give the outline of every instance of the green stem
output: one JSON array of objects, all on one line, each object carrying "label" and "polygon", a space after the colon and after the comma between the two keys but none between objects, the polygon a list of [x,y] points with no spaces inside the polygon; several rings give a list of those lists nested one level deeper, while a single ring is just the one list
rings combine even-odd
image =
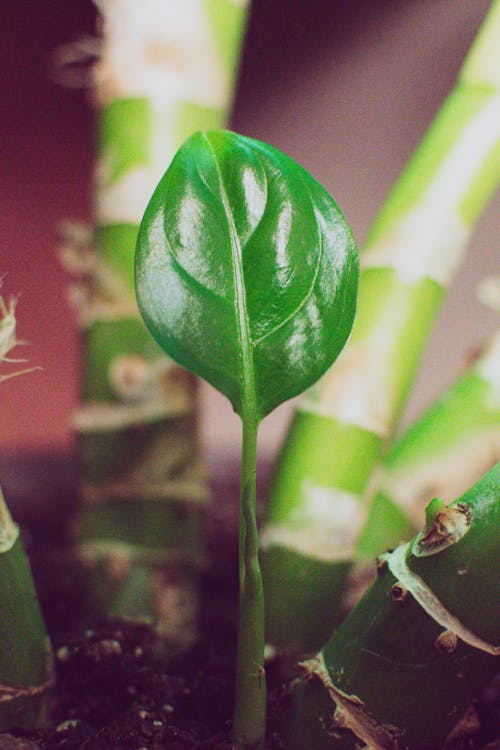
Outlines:
[{"label": "green stem", "polygon": [[500,436],[500,331],[498,331],[482,354],[394,443],[384,458],[377,479],[377,490],[371,502],[368,517],[357,545],[357,558],[371,558],[409,538],[416,522],[421,516],[426,501],[432,495],[448,501],[461,492],[492,466],[498,454],[497,447]]},{"label": "green stem", "polygon": [[0,642],[2,646],[0,650],[0,731],[18,727],[32,729],[45,723],[48,717],[50,693],[53,683],[53,658],[50,644],[37,598],[29,565],[19,534],[19,529],[12,521],[0,489]]},{"label": "green stem", "polygon": [[234,735],[235,743],[238,748],[260,748],[264,746],[266,706],[266,682],[264,664],[264,601],[262,580],[258,552],[258,537],[256,515],[256,467],[258,422],[253,417],[243,419],[243,434],[240,512],[240,546],[239,550],[240,570],[240,593],[235,708],[234,715]]},{"label": "green stem", "polygon": [[[310,651],[327,638],[341,613],[333,611],[332,602],[340,600],[349,563],[355,555],[356,544],[368,511],[366,500],[368,483],[407,400],[424,348],[448,286],[462,256],[474,224],[497,185],[499,147],[498,116],[500,109],[498,73],[476,62],[472,70],[466,62],[457,83],[388,198],[370,232],[361,257],[362,268],[357,316],[350,340],[333,368],[298,401],[298,410],[280,460],[267,506],[262,539],[268,637],[272,645]],[[485,45],[489,51],[499,47],[500,25],[497,2],[486,22],[487,33],[480,33],[467,60],[486,61],[480,51]],[[315,604],[326,615],[315,622],[309,611],[310,598],[296,597],[295,571],[301,571],[300,589],[314,594]]]},{"label": "green stem", "polygon": [[159,631],[180,645],[187,645],[196,635],[199,568],[204,556],[201,531],[208,495],[198,449],[197,422],[197,388],[195,379],[165,358],[140,320],[134,297],[133,260],[139,222],[153,190],[182,141],[195,130],[223,127],[227,124],[246,18],[247,3],[234,0],[206,0],[188,4],[181,15],[171,2],[157,4],[153,18],[133,1],[110,1],[99,5],[103,32],[101,57],[94,70],[94,99],[100,103],[95,189],[94,268],[89,302],[80,312],[84,333],[83,403],[75,418],[82,462],[82,492],[85,501],[79,524],[79,553],[88,567],[90,595],[99,611],[155,621]]},{"label": "green stem", "polygon": [[[495,567],[498,550],[498,526],[500,519],[500,463],[454,502],[440,508],[434,502],[424,530],[409,543],[380,558],[378,579],[308,667],[320,677],[335,706],[333,724],[343,728],[347,727],[368,746],[379,749],[419,750],[440,747],[464,714],[467,708],[498,670],[500,613],[498,607],[500,583]],[[296,695],[291,718],[306,736],[310,725],[309,746],[316,730],[319,713],[323,714],[325,696],[314,686],[313,705],[307,682]],[[313,746],[337,748],[332,732]]]},{"label": "green stem", "polygon": [[[29,564],[20,536],[19,528],[13,521],[0,488],[0,690],[0,732],[17,727],[31,730],[44,724],[48,717],[50,693],[54,680],[53,654],[36,594]],[[11,298],[7,304],[0,294],[0,363],[17,361],[8,358],[9,351],[21,343],[16,334],[15,299]],[[0,376],[0,382],[21,372]]]}]

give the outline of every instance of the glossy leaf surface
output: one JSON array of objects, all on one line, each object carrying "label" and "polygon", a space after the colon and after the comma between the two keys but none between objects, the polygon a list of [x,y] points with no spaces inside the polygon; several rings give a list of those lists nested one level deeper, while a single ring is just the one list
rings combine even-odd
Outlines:
[{"label": "glossy leaf surface", "polygon": [[139,306],[148,327],[159,344],[178,363],[200,375],[228,397],[239,415],[252,414],[259,420],[284,401],[302,392],[320,377],[339,354],[349,334],[354,319],[358,277],[358,258],[351,230],[332,198],[306,171],[286,155],[261,142],[226,131],[211,131],[193,135],[183,144],[157,188],[142,220],[136,252],[136,284]]}]

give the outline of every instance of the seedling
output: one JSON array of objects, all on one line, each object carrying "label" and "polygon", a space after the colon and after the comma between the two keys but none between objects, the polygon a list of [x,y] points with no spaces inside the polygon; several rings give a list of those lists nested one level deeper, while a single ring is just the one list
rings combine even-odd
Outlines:
[{"label": "seedling", "polygon": [[331,196],[301,166],[269,145],[226,131],[212,131],[195,134],[184,143],[158,186],[148,206],[139,231],[136,255],[136,288],[139,307],[148,328],[165,352],[181,365],[204,378],[229,399],[243,424],[240,512],[240,601],[234,729],[235,746],[242,748],[262,747],[265,733],[264,602],[259,562],[255,503],[256,483],[257,434],[261,420],[280,404],[303,391],[322,376],[343,348],[354,321],[358,279],[358,258],[351,230]]}]

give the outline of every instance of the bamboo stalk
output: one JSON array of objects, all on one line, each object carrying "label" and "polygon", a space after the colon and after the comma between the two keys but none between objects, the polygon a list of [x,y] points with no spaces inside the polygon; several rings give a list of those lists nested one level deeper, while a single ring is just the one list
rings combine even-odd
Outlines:
[{"label": "bamboo stalk", "polygon": [[313,650],[325,640],[340,615],[339,602],[359,534],[366,519],[367,505],[364,500],[368,481],[405,403],[427,339],[449,283],[461,259],[473,226],[497,184],[500,128],[500,65],[495,51],[500,43],[500,3],[496,0],[464,64],[457,83],[386,202],[369,235],[363,253],[358,313],[350,341],[332,370],[301,399],[281,455],[268,502],[262,538],[263,569],[266,603],[268,640],[273,646]]},{"label": "bamboo stalk", "polygon": [[[379,558],[379,578],[313,661],[305,665],[311,673],[318,675],[334,705],[333,726],[351,730],[354,736],[376,750],[423,750],[440,747],[463,716],[470,703],[498,670],[500,611],[500,581],[494,569],[498,546],[498,527],[500,520],[500,464],[498,464],[462,496],[448,506],[434,500],[428,505],[426,527],[410,542]],[[296,703],[295,719],[307,720],[305,715],[312,707]],[[338,747],[333,738],[323,738],[317,747]],[[307,692],[307,684],[295,698],[300,703]],[[323,706],[324,692],[318,698]]]},{"label": "bamboo stalk", "polygon": [[500,459],[500,331],[497,332],[481,355],[405,433],[397,440],[384,458],[377,477],[377,490],[371,503],[368,519],[357,544],[357,558],[371,558],[409,538],[408,531],[421,515],[427,497],[436,496],[448,501],[462,492]]},{"label": "bamboo stalk", "polygon": [[198,454],[196,419],[196,385],[193,377],[165,358],[140,321],[134,297],[133,260],[138,225],[150,195],[182,141],[194,130],[221,127],[227,122],[246,15],[247,0],[187,0],[180,4],[170,0],[96,0],[101,16],[102,52],[94,71],[94,96],[100,107],[95,193],[95,255],[80,254],[75,263],[83,268],[90,261],[91,294],[78,296],[85,340],[82,405],[75,417],[82,460],[85,505],[79,524],[80,553],[89,568],[91,590],[98,606],[104,611],[156,620],[159,629],[175,641],[188,642],[193,638],[197,604],[197,570],[204,557],[199,535],[208,493]]},{"label": "bamboo stalk", "polygon": [[[53,682],[53,660],[51,648],[38,602],[28,561],[20,538],[19,529],[12,519],[0,488],[0,641],[2,645],[0,649],[0,730],[8,730],[17,727],[32,729],[43,724],[47,717],[49,695]],[[16,337],[15,300],[11,299],[8,306],[0,295],[0,362],[18,362],[23,360],[11,359],[7,356],[12,348],[21,343]],[[18,371],[0,377],[0,381],[22,373]]]},{"label": "bamboo stalk", "polygon": [[54,677],[52,651],[38,602],[28,561],[20,539],[19,529],[12,521],[0,489],[0,603],[2,614],[0,621],[0,640],[2,644],[0,651],[0,730],[8,730],[17,727],[31,729],[43,725],[48,718],[49,699]]}]

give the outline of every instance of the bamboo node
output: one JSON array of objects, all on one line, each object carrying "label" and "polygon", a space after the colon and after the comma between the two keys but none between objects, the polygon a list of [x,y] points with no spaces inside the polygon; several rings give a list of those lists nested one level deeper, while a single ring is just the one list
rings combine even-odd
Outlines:
[{"label": "bamboo node", "polygon": [[413,552],[417,557],[428,556],[440,552],[454,544],[464,536],[470,527],[471,517],[469,508],[463,504],[457,503],[458,504],[446,507],[438,511],[432,518],[429,526],[418,536],[414,545]]},{"label": "bamboo node", "polygon": [[188,413],[194,409],[193,392],[193,381],[191,376],[184,370],[178,366],[168,357],[162,356],[149,360],[140,355],[131,353],[118,356],[111,361],[108,370],[108,376],[110,384],[115,394],[125,403],[132,405],[137,405],[155,402],[164,402],[171,413],[176,414]]},{"label": "bamboo node", "polygon": [[128,476],[120,480],[110,480],[98,485],[87,483],[82,486],[81,491],[86,502],[90,505],[113,502],[136,502],[139,498],[143,501],[149,501],[162,502],[166,504],[177,503],[179,510],[184,509],[191,512],[197,508],[203,508],[210,498],[210,494],[201,476],[183,479],[149,480]]},{"label": "bamboo node", "polygon": [[366,519],[366,508],[357,495],[334,487],[319,484],[311,480],[306,479],[300,484],[301,503],[288,511],[288,518],[278,523],[268,523],[262,530],[260,537],[260,546],[262,550],[277,546],[286,548],[304,556],[327,562],[335,562],[341,560],[352,559],[357,539]]},{"label": "bamboo node", "polygon": [[436,649],[439,653],[444,654],[450,654],[454,652],[457,648],[458,640],[457,635],[453,631],[446,629],[437,637],[434,643]]},{"label": "bamboo node", "polygon": [[[393,408],[388,388],[391,376],[386,360],[380,356],[381,342],[378,337],[375,343],[363,342],[348,345],[340,355],[334,367],[314,386],[299,399],[297,406],[299,410],[335,419],[341,422],[359,427],[381,438],[387,438],[390,434]],[[380,332],[383,339],[386,335],[385,331]]]},{"label": "bamboo node", "polygon": [[473,632],[448,610],[421,577],[411,570],[408,566],[406,557],[411,548],[411,543],[406,543],[387,555],[390,570],[393,576],[399,581],[403,581],[413,597],[434,621],[446,629],[454,632],[460,640],[472,647],[496,656],[500,655],[500,646],[488,642]]},{"label": "bamboo node", "polygon": [[165,550],[162,548],[152,547],[107,539],[88,539],[80,543],[78,550],[78,556],[84,566],[88,568],[104,565],[104,574],[110,571],[109,565],[111,561],[118,559],[118,569],[111,568],[111,572],[121,575],[124,569],[120,567],[127,560],[132,565],[138,562],[160,569],[173,566],[186,566],[191,569],[201,569],[206,565],[206,561],[202,553],[178,549]]},{"label": "bamboo node", "polygon": [[3,684],[0,684],[0,703],[6,702],[32,696],[39,695],[50,690],[53,686],[53,678],[45,681],[38,685],[30,686],[19,686]]},{"label": "bamboo node", "polygon": [[150,363],[142,356],[135,354],[126,354],[117,357],[110,363],[108,376],[112,387],[116,394],[125,400],[131,400],[136,401],[142,399],[152,376],[150,374],[151,367]]},{"label": "bamboo node", "polygon": [[188,404],[188,399],[180,409],[180,404],[170,405],[163,399],[156,398],[143,403],[131,404],[112,403],[104,401],[93,401],[82,405],[73,413],[73,426],[76,431],[82,433],[96,433],[119,432],[140,427],[164,420],[169,420],[190,414],[193,410],[193,404]]},{"label": "bamboo node", "polygon": [[388,562],[386,558],[379,556],[376,559],[376,565],[377,575],[380,576],[384,574],[387,571],[388,567]]},{"label": "bamboo node", "polygon": [[144,97],[161,102],[183,98],[188,101],[198,101],[206,105],[223,106],[228,99],[230,87],[230,75],[220,58],[208,19],[203,11],[203,4],[195,0],[186,0],[182,3],[167,3],[162,0],[148,0],[139,4],[131,0],[94,0],[100,13],[99,26],[103,33],[100,53],[93,68],[94,96],[97,102],[102,105],[116,98]]},{"label": "bamboo node", "polygon": [[398,603],[403,603],[407,601],[411,595],[407,588],[399,581],[392,586],[391,591],[391,598],[393,602]]},{"label": "bamboo node", "polygon": [[117,273],[96,254],[92,230],[86,225],[78,222],[66,221],[61,224],[59,228],[61,243],[58,254],[61,265],[77,281],[69,286],[67,297],[70,305],[75,312],[78,325],[85,330],[99,320],[110,321],[140,317],[133,293]]},{"label": "bamboo node", "polygon": [[396,726],[378,724],[364,709],[364,702],[358,695],[346,693],[334,684],[322,651],[313,658],[303,662],[299,666],[305,671],[308,678],[315,676],[319,678],[325,687],[335,705],[333,721],[336,726],[342,728],[348,728],[372,750],[398,750],[399,746],[398,738],[400,731]]}]

